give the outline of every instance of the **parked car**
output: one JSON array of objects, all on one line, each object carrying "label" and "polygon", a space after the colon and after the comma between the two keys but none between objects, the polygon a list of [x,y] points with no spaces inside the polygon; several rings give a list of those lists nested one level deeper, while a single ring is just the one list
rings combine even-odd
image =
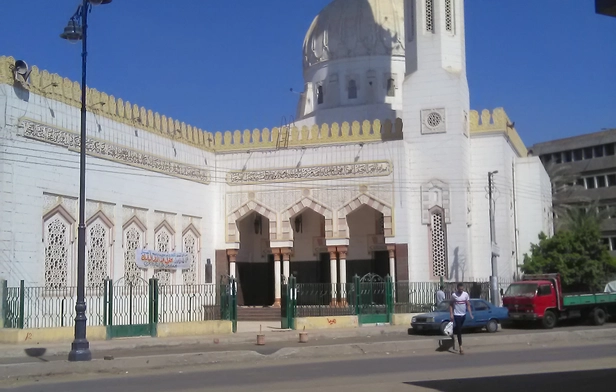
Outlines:
[{"label": "parked car", "polygon": [[[498,307],[482,299],[470,299],[474,320],[467,316],[462,330],[475,329],[481,329],[485,328],[487,331],[492,333],[498,331],[498,324],[509,319],[508,309],[503,307]],[[444,335],[444,329],[450,320],[449,301],[446,301],[439,304],[434,312],[427,313],[418,315],[412,318],[411,325],[414,332],[421,332],[438,331]]]}]

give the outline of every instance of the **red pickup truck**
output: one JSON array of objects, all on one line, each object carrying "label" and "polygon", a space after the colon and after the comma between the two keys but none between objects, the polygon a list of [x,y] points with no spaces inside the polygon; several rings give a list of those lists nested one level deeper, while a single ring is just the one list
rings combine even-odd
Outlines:
[{"label": "red pickup truck", "polygon": [[559,274],[543,274],[541,275],[525,275],[522,280],[511,284],[503,296],[503,306],[508,309],[510,321],[514,323],[533,321],[541,321],[544,328],[550,329],[555,327],[559,320],[573,318],[589,319],[595,325],[603,325],[608,317],[616,315],[616,293],[599,293],[564,295],[562,291],[561,279]]}]

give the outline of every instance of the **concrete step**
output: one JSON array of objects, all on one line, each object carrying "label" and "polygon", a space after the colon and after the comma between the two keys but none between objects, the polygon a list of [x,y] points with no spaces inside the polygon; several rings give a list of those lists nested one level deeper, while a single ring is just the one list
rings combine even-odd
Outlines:
[{"label": "concrete step", "polygon": [[281,309],[272,307],[238,307],[237,312],[238,317],[238,321],[279,321],[281,318]]}]

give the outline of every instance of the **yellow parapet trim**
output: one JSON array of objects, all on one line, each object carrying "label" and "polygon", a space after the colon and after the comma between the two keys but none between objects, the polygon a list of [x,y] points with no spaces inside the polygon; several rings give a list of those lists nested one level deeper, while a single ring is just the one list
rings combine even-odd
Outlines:
[{"label": "yellow parapet trim", "polygon": [[183,323],[157,324],[157,337],[161,338],[174,337],[187,337],[209,335],[232,334],[232,321],[214,320],[212,321],[193,322]]},{"label": "yellow parapet trim", "polygon": [[528,154],[528,150],[516,130],[503,108],[495,108],[492,113],[488,110],[483,110],[480,117],[478,111],[471,111],[469,120],[470,124],[470,131],[471,137],[487,134],[496,134],[501,133],[507,138],[520,157],[526,157]]},{"label": "yellow parapet trim", "polygon": [[355,328],[359,327],[358,316],[334,316],[330,317],[311,317],[295,318],[295,329],[299,331],[305,330],[326,329],[349,328]]},{"label": "yellow parapet trim", "polygon": [[[402,140],[402,120],[370,121],[347,123],[305,127],[300,128],[287,126],[272,129],[235,131],[218,132],[214,134],[173,119],[94,89],[88,88],[87,110],[99,116],[179,142],[212,152],[226,152],[276,149],[280,138],[284,138],[286,147],[295,147],[377,141]],[[81,109],[81,88],[79,83],[33,66],[28,85],[24,86],[29,92]],[[12,70],[16,61],[12,57],[0,56],[0,84],[14,85]]]},{"label": "yellow parapet trim", "polygon": [[[0,343],[7,344],[15,344],[34,345],[48,343],[54,343],[71,342],[74,338],[74,327],[60,327],[56,328],[26,329],[0,329]],[[105,326],[87,326],[87,339],[90,341],[99,341],[106,340],[107,335]]]}]

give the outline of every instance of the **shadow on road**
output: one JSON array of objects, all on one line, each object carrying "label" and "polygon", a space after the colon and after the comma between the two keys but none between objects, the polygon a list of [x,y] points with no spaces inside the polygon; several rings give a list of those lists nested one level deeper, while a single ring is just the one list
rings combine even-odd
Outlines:
[{"label": "shadow on road", "polygon": [[442,392],[490,391],[507,392],[518,392],[522,390],[537,391],[551,391],[568,392],[613,390],[616,377],[616,369],[599,370],[572,372],[535,374],[476,378],[413,382],[406,382],[405,384]]}]

